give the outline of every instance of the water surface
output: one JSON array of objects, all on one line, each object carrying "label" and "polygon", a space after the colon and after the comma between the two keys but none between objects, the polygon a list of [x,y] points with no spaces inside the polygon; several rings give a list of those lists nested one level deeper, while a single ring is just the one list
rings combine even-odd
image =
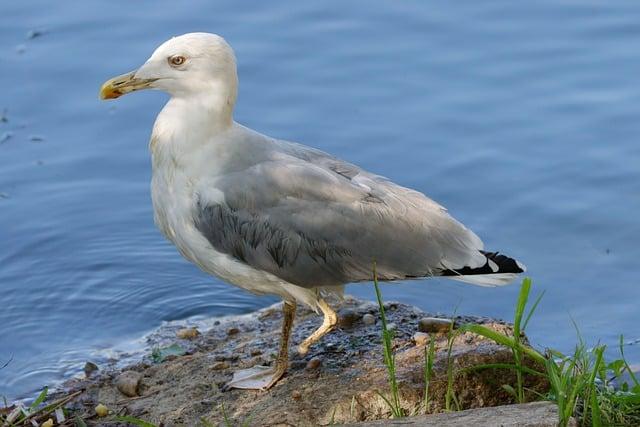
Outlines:
[{"label": "water surface", "polygon": [[[162,93],[137,93],[107,104],[96,99],[103,80],[139,66],[163,40],[192,30],[223,34],[237,51],[241,84],[236,120],[266,134],[318,147],[432,196],[482,237],[489,249],[505,251],[527,263],[537,291],[547,291],[529,331],[534,344],[569,350],[575,341],[572,317],[588,341],[615,345],[621,332],[629,342],[639,339],[638,249],[640,198],[640,4],[636,1],[581,1],[516,3],[506,1],[368,2],[191,1],[187,7],[167,0],[85,2],[32,0],[28,2],[3,2],[0,8],[0,112],[6,109],[0,129],[0,361],[14,359],[0,374],[0,395],[15,398],[30,395],[37,388],[78,372],[87,359],[100,361],[136,346],[141,337],[168,321],[245,313],[277,301],[273,298],[255,297],[206,275],[182,259],[153,226],[149,192],[150,171],[147,142],[153,119],[167,98]],[[426,310],[511,318],[518,286],[488,289],[445,280],[422,280],[385,286],[384,297],[415,304]],[[369,285],[349,286],[351,294],[372,299]],[[638,346],[632,345],[626,350],[631,361],[640,361]]]}]

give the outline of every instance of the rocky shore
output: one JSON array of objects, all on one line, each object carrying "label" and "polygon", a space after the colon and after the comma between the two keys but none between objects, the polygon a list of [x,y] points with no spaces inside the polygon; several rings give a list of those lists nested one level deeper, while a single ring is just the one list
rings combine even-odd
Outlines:
[{"label": "rocky shore", "polygon": [[[301,358],[293,348],[288,374],[270,391],[225,390],[224,384],[230,380],[234,370],[258,364],[267,365],[273,361],[279,338],[281,315],[280,306],[276,305],[246,316],[224,319],[208,331],[175,328],[173,343],[153,349],[143,361],[123,369],[87,366],[87,378],[67,381],[63,395],[80,391],[71,408],[89,425],[124,425],[116,416],[132,416],[160,426],[235,425],[287,425],[300,426],[342,424],[389,419],[392,412],[383,397],[389,395],[388,374],[383,362],[379,310],[375,304],[348,298],[339,305],[339,326]],[[462,316],[451,319],[430,315],[410,306],[392,302],[385,305],[390,328],[394,330],[394,347],[401,404],[406,414],[417,415],[445,412],[448,384],[454,395],[449,401],[450,409],[462,410],[512,404],[513,398],[502,385],[516,383],[513,371],[505,369],[473,369],[481,365],[513,362],[511,351],[472,333],[460,333],[450,340],[449,324],[480,323],[502,333],[511,334],[511,327],[504,322],[486,318]],[[292,338],[294,346],[320,324],[322,318],[309,310],[299,309]],[[436,355],[426,408],[424,397],[425,348],[432,339],[435,344]],[[526,388],[532,393],[546,393],[548,386],[542,377],[525,376]]]}]

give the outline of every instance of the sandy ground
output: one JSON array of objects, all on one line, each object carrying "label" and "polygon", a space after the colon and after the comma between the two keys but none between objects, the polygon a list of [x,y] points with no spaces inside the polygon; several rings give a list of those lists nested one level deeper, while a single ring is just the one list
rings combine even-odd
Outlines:
[{"label": "sandy ground", "polygon": [[[224,384],[230,380],[234,370],[259,364],[268,365],[273,361],[278,343],[282,315],[278,305],[247,316],[224,320],[205,333],[189,337],[190,333],[176,331],[175,343],[186,350],[185,354],[170,356],[159,362],[147,357],[144,361],[120,370],[102,368],[85,379],[72,380],[65,385],[65,393],[82,390],[82,394],[75,400],[74,407],[89,425],[118,425],[115,415],[134,416],[157,425],[172,426],[225,425],[225,418],[233,425],[324,425],[390,418],[391,412],[381,395],[389,397],[388,375],[383,363],[380,320],[377,305],[347,298],[339,307],[339,326],[302,358],[294,348],[321,323],[321,317],[307,310],[299,309],[293,334],[289,371],[279,383],[267,391],[225,390]],[[458,333],[452,343],[451,358],[447,357],[448,332],[415,333],[434,327],[422,319],[431,316],[413,307],[396,303],[387,303],[387,316],[395,331],[394,346],[402,407],[408,415],[444,412],[447,383],[447,366],[451,366],[454,397],[450,401],[451,408],[468,409],[513,403],[513,399],[501,385],[515,383],[514,372],[504,369],[468,369],[481,364],[513,362],[510,351],[485,339],[469,333]],[[424,405],[424,368],[425,344],[433,339],[437,350],[433,379],[430,384],[429,401]],[[455,323],[481,323],[503,333],[512,333],[509,325],[492,319],[472,317],[456,317]],[[539,377],[525,377],[528,389],[544,392],[547,386]],[[100,418],[94,413],[98,403],[108,407],[109,416]]]}]

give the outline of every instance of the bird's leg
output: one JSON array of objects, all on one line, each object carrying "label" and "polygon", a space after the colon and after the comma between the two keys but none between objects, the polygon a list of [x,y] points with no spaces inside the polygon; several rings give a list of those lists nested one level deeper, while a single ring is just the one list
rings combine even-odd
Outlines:
[{"label": "bird's leg", "polygon": [[283,306],[283,320],[280,341],[280,348],[277,358],[272,367],[257,366],[247,369],[236,371],[232,379],[226,387],[244,389],[259,389],[266,390],[275,384],[284,374],[288,367],[288,345],[295,315],[296,307],[295,301],[284,301]]},{"label": "bird's leg", "polygon": [[324,317],[322,325],[300,344],[298,348],[299,355],[304,355],[308,353],[310,346],[321,339],[324,335],[332,330],[337,323],[337,313],[322,299],[318,299],[318,305],[323,313]]}]

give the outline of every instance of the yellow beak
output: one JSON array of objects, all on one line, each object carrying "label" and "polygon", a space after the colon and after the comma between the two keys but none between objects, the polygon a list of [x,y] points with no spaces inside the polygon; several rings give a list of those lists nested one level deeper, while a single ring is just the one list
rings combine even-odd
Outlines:
[{"label": "yellow beak", "polygon": [[149,88],[152,83],[158,79],[140,79],[135,77],[136,71],[132,72],[115,77],[105,82],[100,89],[100,98],[104,100],[117,98],[127,93],[138,90]]}]

